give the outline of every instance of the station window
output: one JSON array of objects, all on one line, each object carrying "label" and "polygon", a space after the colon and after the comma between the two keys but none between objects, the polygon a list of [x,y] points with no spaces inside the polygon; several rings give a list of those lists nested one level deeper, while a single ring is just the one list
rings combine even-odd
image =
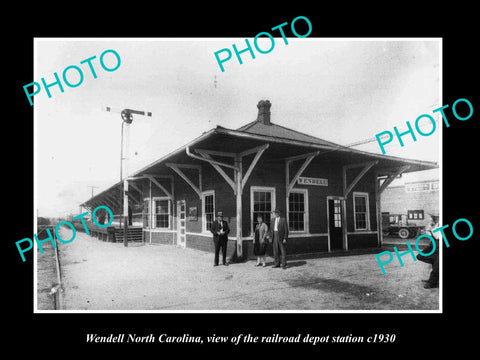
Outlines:
[{"label": "station window", "polygon": [[150,203],[149,199],[145,199],[143,203],[142,215],[143,223],[143,227],[145,228],[149,228],[150,226]]},{"label": "station window", "polygon": [[354,192],[353,195],[354,215],[355,223],[354,221],[355,231],[360,230],[370,230],[369,209],[369,202],[368,193]]},{"label": "station window", "polygon": [[170,229],[170,201],[167,199],[154,199],[154,212],[155,228]]},{"label": "station window", "polygon": [[289,195],[288,219],[290,231],[301,231],[299,232],[307,231],[306,221],[308,218],[308,194],[306,188],[301,190],[292,190]]},{"label": "station window", "polygon": [[424,220],[424,210],[409,210],[407,211],[408,219],[411,220]]},{"label": "station window", "polygon": [[209,192],[205,192],[202,194],[203,222],[203,231],[205,232],[209,232],[212,225],[215,219],[215,195],[213,191],[207,191]]},{"label": "station window", "polygon": [[257,224],[257,218],[259,215],[262,216],[264,222],[270,227],[271,213],[274,209],[275,205],[275,188],[251,187],[251,206],[252,234]]}]

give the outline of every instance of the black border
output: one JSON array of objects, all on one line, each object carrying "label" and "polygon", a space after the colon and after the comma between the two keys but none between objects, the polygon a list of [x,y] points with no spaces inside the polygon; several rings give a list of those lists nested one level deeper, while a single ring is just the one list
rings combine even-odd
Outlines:
[{"label": "black border", "polygon": [[[350,350],[370,352],[402,350],[413,355],[415,349],[428,352],[461,344],[463,350],[474,344],[475,332],[467,327],[475,311],[475,259],[477,255],[478,217],[472,207],[476,199],[476,156],[475,128],[480,110],[475,80],[479,78],[476,65],[475,8],[453,3],[447,12],[439,3],[425,11],[416,6],[401,3],[380,9],[362,4],[355,7],[345,4],[333,10],[320,5],[296,10],[280,3],[271,4],[265,10],[256,5],[224,3],[218,7],[202,4],[198,10],[186,4],[180,11],[164,7],[159,3],[144,5],[138,3],[105,8],[86,4],[67,13],[65,8],[29,8],[16,13],[17,26],[5,33],[9,36],[6,44],[14,53],[7,57],[9,81],[7,91],[7,111],[3,152],[6,200],[8,212],[4,247],[7,269],[3,271],[7,281],[4,292],[8,302],[7,346],[17,350],[26,343],[38,351],[50,351],[50,345],[73,345],[75,350],[121,352],[128,350],[156,350],[165,357],[163,350],[216,350],[222,356],[231,354],[221,350],[248,350],[252,357],[259,345],[233,347],[229,345],[179,345],[146,344],[142,346],[123,344],[85,344],[85,334],[91,332],[103,333],[174,334],[206,335],[212,333],[223,336],[250,333],[260,336],[275,333],[292,336],[309,333],[313,335],[395,333],[398,339],[392,344],[356,344],[311,346],[290,344],[262,345],[270,351],[282,351],[287,346],[301,351]],[[22,86],[33,81],[33,37],[251,37],[300,15],[308,17],[313,25],[312,37],[443,37],[443,68],[444,104],[451,104],[459,98],[468,98],[474,106],[474,117],[464,122],[452,120],[450,128],[443,128],[444,165],[443,178],[443,204],[444,224],[451,224],[458,218],[468,218],[475,228],[474,237],[464,242],[453,240],[450,248],[444,250],[444,314],[438,314],[134,314],[33,314],[33,257],[27,257],[27,263],[21,263],[13,241],[33,235],[33,108],[28,105]]]}]

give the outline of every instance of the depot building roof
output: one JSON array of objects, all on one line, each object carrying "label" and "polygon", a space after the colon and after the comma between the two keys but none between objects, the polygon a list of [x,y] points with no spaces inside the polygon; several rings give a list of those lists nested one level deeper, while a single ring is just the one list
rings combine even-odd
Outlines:
[{"label": "depot building roof", "polygon": [[[393,169],[408,165],[406,172],[411,172],[431,169],[439,167],[436,162],[416,160],[367,152],[344,146],[270,122],[270,102],[262,99],[257,106],[259,110],[257,119],[235,130],[219,126],[205,132],[185,145],[151,163],[130,175],[129,178],[133,178],[148,174],[172,174],[171,169],[164,164],[171,162],[186,164],[199,164],[200,162],[190,155],[195,152],[194,147],[198,149],[207,149],[212,153],[225,151],[237,153],[268,143],[270,148],[265,152],[265,156],[275,159],[282,159],[314,151],[318,151],[317,157],[327,158],[331,161],[347,164],[358,163],[369,161],[376,161],[375,170],[380,177],[383,172],[390,174]],[[120,181],[83,203],[82,206],[88,206],[93,202],[97,202],[106,193],[114,189],[118,191],[122,186],[122,182]]]}]

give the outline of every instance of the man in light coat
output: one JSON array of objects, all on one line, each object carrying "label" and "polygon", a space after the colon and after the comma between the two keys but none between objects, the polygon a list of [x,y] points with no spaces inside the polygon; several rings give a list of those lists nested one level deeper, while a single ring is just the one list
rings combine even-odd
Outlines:
[{"label": "man in light coat", "polygon": [[273,213],[273,217],[271,221],[270,228],[270,237],[273,241],[274,268],[279,268],[281,263],[282,269],[286,269],[287,265],[286,260],[286,248],[289,232],[288,228],[288,224],[285,218],[281,217],[281,213],[279,209],[275,209]]}]

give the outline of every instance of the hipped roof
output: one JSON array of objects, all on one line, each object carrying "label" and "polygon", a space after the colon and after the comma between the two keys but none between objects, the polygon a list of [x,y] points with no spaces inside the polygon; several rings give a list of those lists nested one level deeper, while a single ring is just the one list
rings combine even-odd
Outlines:
[{"label": "hipped roof", "polygon": [[[333,152],[346,153],[366,158],[366,160],[381,160],[397,166],[408,165],[413,165],[407,172],[417,171],[430,169],[439,167],[436,162],[408,159],[394,156],[384,155],[358,150],[344,146],[322,139],[279,125],[273,123],[265,124],[256,120],[235,130],[218,126],[204,133],[187,144],[164,156],[130,175],[130,177],[140,176],[149,172],[149,170],[158,165],[163,163],[172,158],[186,152],[186,148],[190,147],[210,139],[216,136],[227,136],[236,139],[259,141],[266,143],[286,144],[292,146],[297,146],[303,148],[310,148],[314,150],[325,150],[323,153]],[[117,188],[123,183],[119,181],[100,193],[84,202],[82,206],[101,196],[112,189]]]}]

